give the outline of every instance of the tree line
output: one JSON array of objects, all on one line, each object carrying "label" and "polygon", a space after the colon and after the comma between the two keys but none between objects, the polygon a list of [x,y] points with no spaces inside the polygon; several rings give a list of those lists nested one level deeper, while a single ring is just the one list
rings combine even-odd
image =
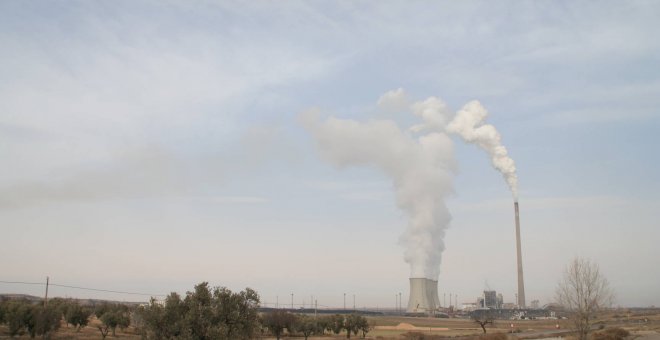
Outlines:
[{"label": "tree line", "polygon": [[306,339],[311,335],[323,335],[327,333],[339,334],[346,331],[346,336],[349,340],[352,334],[356,335],[361,334],[362,338],[373,328],[368,319],[360,315],[356,314],[341,315],[339,314],[316,317],[305,315],[294,314],[284,310],[273,310],[263,315],[262,326],[266,329],[279,340],[285,330],[289,334],[301,334]]},{"label": "tree line", "polygon": [[110,333],[115,337],[117,328],[124,330],[130,328],[131,333],[139,335],[144,339],[197,339],[201,340],[222,339],[252,339],[269,334],[279,338],[284,334],[308,336],[329,333],[339,334],[345,331],[347,338],[360,334],[364,337],[371,328],[366,318],[356,314],[323,316],[318,318],[308,315],[300,315],[281,310],[274,310],[263,313],[259,312],[260,299],[257,292],[249,288],[239,292],[234,292],[224,287],[211,287],[205,282],[197,285],[183,296],[173,292],[161,302],[152,298],[148,304],[138,306],[106,302],[93,305],[82,305],[77,300],[56,298],[50,299],[45,303],[26,300],[12,300],[6,299],[0,301],[0,324],[5,324],[11,337],[27,335],[33,338],[37,336],[49,339],[61,327],[71,327],[77,332],[93,324],[104,340]]},{"label": "tree line", "polygon": [[58,330],[64,321],[66,327],[73,327],[77,332],[88,325],[93,314],[102,323],[97,326],[104,339],[111,330],[114,336],[117,327],[124,329],[130,325],[130,307],[122,304],[104,303],[88,306],[83,306],[73,299],[52,298],[45,304],[41,302],[36,303],[26,299],[8,299],[0,300],[0,324],[5,324],[11,337],[23,335],[28,335],[32,338],[39,336],[50,338],[52,334]]}]

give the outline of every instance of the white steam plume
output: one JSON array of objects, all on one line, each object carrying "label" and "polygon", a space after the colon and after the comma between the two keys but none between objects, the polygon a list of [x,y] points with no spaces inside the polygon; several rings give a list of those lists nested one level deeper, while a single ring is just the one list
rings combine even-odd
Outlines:
[{"label": "white steam plume", "polygon": [[[477,101],[469,102],[450,119],[453,114],[442,100],[435,96],[408,106],[411,113],[423,121],[403,131],[395,122],[388,120],[374,120],[366,122],[330,117],[322,120],[317,109],[301,114],[302,125],[315,137],[321,155],[330,162],[340,167],[365,165],[377,167],[393,180],[397,204],[409,217],[408,227],[400,240],[405,249],[405,260],[411,265],[411,277],[437,280],[444,246],[444,236],[451,218],[444,199],[453,192],[452,182],[456,167],[453,152],[453,144],[447,133],[456,133],[466,141],[477,145],[489,153],[493,165],[503,174],[517,202],[517,179],[514,162],[508,155],[497,130],[491,125],[483,123],[488,113]],[[384,111],[399,111],[409,101],[406,93],[400,88],[389,92],[379,98],[378,107]]]},{"label": "white steam plume", "polygon": [[509,186],[515,201],[518,201],[518,182],[515,164],[513,160],[509,157],[506,149],[501,143],[501,137],[495,127],[489,124],[485,124],[484,121],[488,114],[487,110],[477,101],[471,101],[458,111],[455,117],[447,126],[446,131],[452,133],[458,134],[467,142],[475,144],[484,150],[490,155],[493,166],[501,172]]},{"label": "white steam plume", "polygon": [[365,122],[331,117],[321,120],[318,111],[309,111],[301,115],[303,124],[315,138],[321,155],[330,162],[338,166],[365,165],[375,166],[392,179],[395,191],[397,204],[409,217],[409,226],[399,241],[405,247],[405,260],[411,265],[411,277],[427,278],[437,280],[444,244],[443,239],[451,218],[444,201],[446,196],[453,192],[452,181],[455,170],[452,140],[443,132],[431,132],[416,138],[401,130],[392,120],[376,120]]}]

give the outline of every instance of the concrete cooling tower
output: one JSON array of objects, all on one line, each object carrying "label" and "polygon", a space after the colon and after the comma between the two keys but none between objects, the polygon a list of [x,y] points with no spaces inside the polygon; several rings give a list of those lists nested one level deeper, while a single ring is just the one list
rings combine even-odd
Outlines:
[{"label": "concrete cooling tower", "polygon": [[436,281],[424,278],[410,278],[410,296],[407,311],[408,314],[434,314],[440,305],[437,287],[438,282]]},{"label": "concrete cooling tower", "polygon": [[439,309],[441,306],[438,293],[438,281],[436,280],[430,280],[432,284],[433,288],[432,290],[433,292],[433,298],[436,309]]}]

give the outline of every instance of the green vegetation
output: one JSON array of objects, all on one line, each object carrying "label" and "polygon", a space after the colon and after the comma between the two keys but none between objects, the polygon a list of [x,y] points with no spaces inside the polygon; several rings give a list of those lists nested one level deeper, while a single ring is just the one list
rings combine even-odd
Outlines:
[{"label": "green vegetation", "polygon": [[74,302],[75,303],[65,304],[66,308],[62,311],[67,324],[73,325],[76,329],[77,332],[88,325],[92,310],[84,307]]},{"label": "green vegetation", "polygon": [[203,340],[208,339],[248,339],[253,338],[259,328],[258,310],[259,302],[259,296],[255,291],[249,288],[243,291],[235,293],[224,287],[211,289],[206,282],[196,285],[193,292],[188,292],[183,300],[176,292],[169,295],[162,304],[152,299],[149,305],[138,309],[137,313],[142,321],[142,333],[144,337],[156,339],[175,339],[190,338]]},{"label": "green vegetation", "polygon": [[60,325],[61,314],[55,306],[50,306],[34,305],[27,301],[23,300],[15,300],[13,301],[4,301],[0,302],[0,315],[2,315],[0,322],[5,323],[8,327],[10,336],[14,336],[26,334],[33,338],[38,335],[48,338],[50,334],[58,329]]},{"label": "green vegetation", "polygon": [[[285,334],[289,336],[300,336],[306,339],[312,335],[345,334],[346,338],[360,334],[363,339],[372,328],[367,318],[357,314],[320,316],[316,317],[308,315],[291,313],[285,310],[275,310],[259,314],[260,297],[256,292],[249,288],[239,292],[235,292],[223,287],[212,288],[204,281],[183,297],[176,293],[170,293],[163,302],[152,299],[148,305],[133,307],[123,304],[106,302],[94,305],[83,305],[72,299],[52,298],[45,307],[43,301],[17,300],[0,300],[0,325],[6,325],[3,329],[12,337],[24,335],[35,337],[51,338],[61,325],[69,328],[66,333],[79,335],[93,333],[98,329],[103,340],[109,335],[117,337],[117,328],[124,330],[131,326],[130,335],[147,339],[220,339],[251,339],[270,334],[278,339]],[[91,325],[94,330],[81,332],[82,329]]]},{"label": "green vegetation", "polygon": [[283,335],[285,330],[290,335],[300,334],[306,339],[311,335],[324,335],[326,331],[336,334],[346,331],[346,337],[350,339],[351,334],[357,335],[361,332],[363,339],[372,328],[370,324],[366,318],[357,314],[341,315],[337,314],[315,318],[308,315],[298,315],[282,310],[274,310],[263,315],[263,326],[274,336],[278,339]]}]

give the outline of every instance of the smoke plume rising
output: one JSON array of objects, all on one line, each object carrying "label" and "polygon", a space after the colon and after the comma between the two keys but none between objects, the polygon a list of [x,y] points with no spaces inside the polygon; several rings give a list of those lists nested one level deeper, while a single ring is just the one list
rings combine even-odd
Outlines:
[{"label": "smoke plume rising", "polygon": [[331,117],[321,120],[318,112],[310,111],[302,115],[303,124],[315,137],[322,157],[339,167],[355,165],[374,165],[392,179],[398,207],[409,215],[409,226],[399,241],[405,247],[405,259],[411,266],[411,277],[430,278],[437,279],[444,245],[443,240],[451,218],[444,200],[446,196],[452,192],[452,179],[454,172],[453,142],[445,133],[432,132],[416,138],[402,131],[392,120],[374,120],[366,122]]},{"label": "smoke plume rising", "polygon": [[501,143],[501,136],[494,126],[483,123],[488,114],[487,110],[477,101],[471,101],[464,106],[459,110],[454,118],[447,126],[447,132],[454,133],[462,137],[466,142],[475,144],[484,150],[490,155],[492,164],[503,176],[509,186],[515,201],[518,202],[518,180],[514,161],[509,157],[506,149]]},{"label": "smoke plume rising", "polygon": [[[516,190],[515,166],[500,142],[500,136],[492,125],[482,124],[487,112],[477,101],[471,102],[461,109],[452,120],[452,113],[441,99],[432,97],[408,106],[411,113],[423,121],[407,129],[402,129],[392,120],[373,120],[362,122],[349,119],[340,119],[332,116],[322,119],[319,110],[311,110],[301,114],[301,122],[316,140],[318,149],[323,158],[338,167],[353,166],[374,166],[383,172],[392,180],[397,204],[409,217],[408,227],[399,240],[405,251],[405,261],[411,265],[411,278],[438,279],[445,234],[451,219],[444,199],[453,192],[452,180],[456,170],[452,141],[447,133],[456,133],[468,142],[477,144],[490,153],[494,166],[503,173],[515,196]],[[378,102],[378,107],[383,110],[399,109],[402,103],[407,101],[406,95],[401,88],[384,94]]]}]

